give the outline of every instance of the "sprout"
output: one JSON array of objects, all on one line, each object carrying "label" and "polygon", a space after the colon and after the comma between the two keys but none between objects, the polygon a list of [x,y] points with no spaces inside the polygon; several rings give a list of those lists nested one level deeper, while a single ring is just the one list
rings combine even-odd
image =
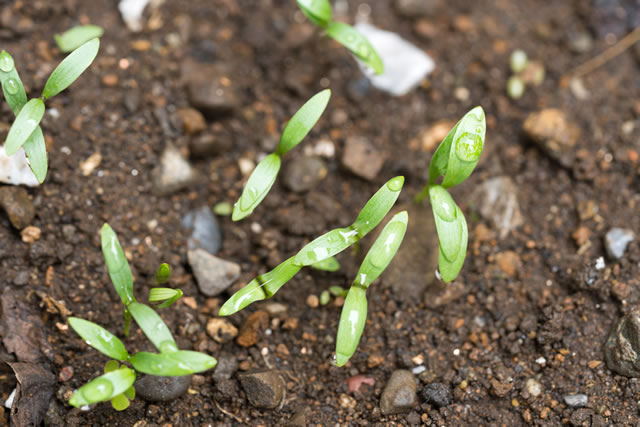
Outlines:
[{"label": "sprout", "polygon": [[15,66],[15,62],[9,53],[5,51],[0,52],[0,83],[5,99],[16,117],[5,142],[5,150],[8,155],[14,155],[22,146],[29,161],[29,165],[39,183],[44,182],[48,168],[48,163],[44,136],[39,124],[44,115],[45,109],[44,101],[65,89],[75,81],[86,69],[96,57],[99,47],[99,39],[93,38],[76,49],[59,64],[49,77],[42,94],[42,99],[34,98],[27,102],[27,96],[23,85]]},{"label": "sprout", "polygon": [[330,294],[328,290],[324,290],[320,295],[320,304],[323,306],[328,304],[330,300]]},{"label": "sprout", "polygon": [[[110,400],[115,410],[125,410],[129,405],[129,401],[135,398],[135,391],[132,386],[136,377],[135,371],[158,376],[179,376],[202,372],[215,367],[217,360],[207,354],[191,351],[180,350],[171,332],[160,316],[150,307],[136,301],[133,295],[133,279],[129,265],[115,233],[108,224],[104,224],[101,231],[102,249],[112,282],[125,307],[125,335],[127,335],[131,318],[139,325],[142,331],[160,353],[139,352],[131,356],[120,339],[102,327],[92,322],[74,317],[68,319],[69,324],[85,341],[89,345],[112,359],[105,366],[105,374],[93,380],[75,392],[69,401],[72,406],[79,407]],[[182,291],[168,288],[155,288],[150,291],[149,302],[166,301],[158,307],[166,307],[182,296]],[[168,264],[162,264],[156,272],[156,282],[165,284],[171,274]],[[130,363],[135,370],[120,365],[118,361]]]},{"label": "sprout", "polygon": [[524,83],[520,77],[516,76],[511,76],[507,83],[507,92],[510,98],[514,99],[518,99],[522,97],[524,93],[525,89]]},{"label": "sprout", "polygon": [[376,51],[368,40],[363,35],[350,25],[340,22],[332,20],[332,13],[331,6],[328,0],[297,0],[297,4],[303,13],[313,24],[326,30],[327,34],[350,51],[365,64],[371,68],[377,74],[382,74],[384,71],[384,64]]},{"label": "sprout", "polygon": [[510,57],[510,66],[513,73],[519,73],[524,70],[527,65],[528,60],[527,55],[523,50],[519,49],[513,51]]},{"label": "sprout", "polygon": [[316,123],[324,111],[331,95],[331,91],[327,89],[318,93],[311,98],[295,113],[283,131],[279,144],[275,152],[265,157],[255,168],[249,178],[238,201],[233,208],[232,220],[237,221],[249,216],[265,197],[273,185],[280,169],[282,156],[300,143]]},{"label": "sprout", "polygon": [[73,51],[88,41],[92,39],[101,37],[104,31],[101,27],[94,25],[83,25],[74,27],[61,34],[54,35],[54,38],[60,50],[65,53]]},{"label": "sprout", "polygon": [[[477,164],[483,149],[486,128],[485,115],[482,107],[475,107],[464,116],[452,129],[441,143],[433,156],[429,169],[429,181],[415,199],[416,202],[421,202],[428,196],[431,204],[439,240],[439,272],[444,282],[450,282],[455,279],[462,267],[466,254],[468,235],[467,223],[461,210],[446,189],[464,182],[473,171]],[[444,177],[440,185],[436,182],[440,177]]]}]

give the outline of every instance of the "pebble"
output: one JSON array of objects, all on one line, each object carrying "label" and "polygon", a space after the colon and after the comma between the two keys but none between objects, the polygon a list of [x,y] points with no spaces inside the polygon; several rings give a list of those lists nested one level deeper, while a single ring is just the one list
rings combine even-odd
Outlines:
[{"label": "pebble", "polygon": [[585,32],[579,32],[575,33],[571,33],[569,36],[568,46],[570,50],[576,53],[586,53],[592,49],[593,45],[593,39],[589,33]]},{"label": "pebble", "polygon": [[129,88],[124,92],[123,103],[126,110],[131,114],[136,113],[140,105],[141,99],[141,94],[140,89],[136,88]]},{"label": "pebble", "polygon": [[317,308],[319,304],[319,300],[318,296],[314,295],[315,294],[311,294],[307,296],[306,301],[307,306],[308,306],[311,308]]},{"label": "pebble", "polygon": [[513,230],[524,224],[517,197],[518,190],[516,185],[508,176],[500,176],[489,179],[478,186],[471,197],[471,204],[476,207],[481,216],[491,221],[497,227],[500,238],[504,238]]},{"label": "pebble", "polygon": [[316,187],[318,183],[324,179],[328,173],[328,169],[326,163],[322,158],[315,156],[302,156],[289,163],[284,172],[283,181],[286,187],[292,191],[298,193],[309,191]]},{"label": "pebble", "polygon": [[567,117],[563,111],[553,108],[530,113],[527,117],[523,125],[523,129],[526,135],[544,152],[563,166],[569,168],[572,166],[575,160],[575,147],[578,141],[580,134],[580,129],[572,122]]},{"label": "pebble", "polygon": [[13,227],[17,229],[23,229],[29,225],[35,216],[35,209],[31,200],[26,190],[20,187],[0,187],[0,206],[6,213]]},{"label": "pebble", "polygon": [[30,244],[40,239],[41,235],[41,231],[40,228],[33,226],[28,226],[22,230],[21,233],[21,237],[23,242]]},{"label": "pebble", "polygon": [[347,96],[352,102],[357,103],[361,103],[366,97],[371,85],[369,81],[366,77],[362,77],[362,78],[355,80],[350,81],[347,85],[346,90]]},{"label": "pebble", "polygon": [[260,332],[268,327],[269,323],[269,316],[266,311],[258,310],[250,315],[243,323],[236,341],[241,347],[249,347],[256,344],[258,341]]},{"label": "pebble", "polygon": [[213,135],[208,133],[204,133],[191,138],[189,147],[190,151],[190,155],[194,158],[205,158],[214,155],[218,155],[228,151],[232,148],[232,140],[226,135]]},{"label": "pebble", "polygon": [[498,253],[495,257],[496,262],[500,270],[508,276],[512,278],[516,276],[516,274],[519,269],[521,265],[521,261],[519,256],[516,252],[512,251],[506,251]]},{"label": "pebble", "polygon": [[426,152],[434,152],[437,147],[447,135],[452,128],[456,123],[449,120],[440,120],[427,127],[422,129],[419,133],[410,143],[410,145],[419,147]]},{"label": "pebble", "polygon": [[358,136],[351,136],[346,139],[344,152],[342,158],[342,165],[356,175],[367,180],[372,180],[377,177],[384,163],[385,159],[384,153],[379,150],[370,143],[366,138]]},{"label": "pebble", "polygon": [[574,395],[565,395],[564,394],[563,399],[568,406],[575,408],[583,407],[587,405],[588,403],[588,396],[584,394],[576,394]]},{"label": "pebble", "polygon": [[541,395],[542,393],[542,386],[537,380],[533,378],[528,378],[525,384],[526,390],[531,397],[537,397]]},{"label": "pebble", "polygon": [[13,281],[14,285],[18,286],[22,286],[26,285],[29,281],[30,280],[30,276],[28,271],[21,271],[16,274],[16,275]]},{"label": "pebble", "polygon": [[622,258],[629,243],[634,240],[635,236],[634,232],[629,229],[615,227],[608,231],[605,236],[605,247],[608,255],[611,259],[618,260]]},{"label": "pebble", "polygon": [[312,412],[310,406],[305,406],[297,411],[288,421],[284,421],[280,422],[286,427],[306,427],[308,424],[307,418]]},{"label": "pebble", "polygon": [[181,223],[184,228],[193,230],[187,240],[187,246],[189,250],[201,248],[212,254],[217,253],[222,247],[222,233],[218,223],[211,209],[207,206],[203,206],[186,214],[182,219]]},{"label": "pebble", "polygon": [[206,129],[206,122],[203,115],[197,110],[192,108],[184,108],[176,111],[176,114],[180,120],[183,128],[187,135],[195,135],[200,133]]},{"label": "pebble", "polygon": [[233,284],[238,278],[240,274],[240,266],[232,262],[221,259],[212,255],[203,249],[188,250],[188,261],[192,269],[200,291],[205,295],[210,297],[217,296]]},{"label": "pebble", "polygon": [[209,64],[199,63],[192,61],[185,61],[182,68],[182,76],[187,86],[187,90],[190,104],[195,108],[199,110],[206,116],[214,118],[229,114],[239,107],[240,103],[238,95],[232,81],[229,77],[231,74],[224,64]]},{"label": "pebble", "polygon": [[38,181],[29,166],[24,150],[21,149],[11,156],[7,156],[3,147],[0,150],[0,182],[15,185],[25,185],[33,187],[39,185]]},{"label": "pebble", "polygon": [[422,391],[422,396],[425,402],[434,406],[438,408],[444,407],[450,405],[451,401],[451,393],[449,387],[444,384],[440,383],[432,383],[425,386]]},{"label": "pebble", "polygon": [[231,322],[226,319],[222,318],[212,318],[207,321],[206,330],[209,336],[219,343],[225,343],[229,342],[235,338],[238,334],[238,330]]},{"label": "pebble", "polygon": [[235,356],[230,353],[224,352],[216,355],[216,357],[218,362],[213,373],[213,378],[216,382],[224,380],[229,380],[238,369],[238,362]]},{"label": "pebble", "polygon": [[384,415],[396,414],[408,412],[417,404],[416,385],[416,380],[413,374],[407,370],[395,370],[392,374],[382,393],[380,401],[380,406],[381,410]]},{"label": "pebble", "polygon": [[609,369],[621,375],[629,377],[640,377],[640,307],[634,307],[617,322],[606,342],[604,348],[605,361]]},{"label": "pebble", "polygon": [[177,148],[171,144],[168,144],[160,158],[160,165],[154,170],[153,179],[153,184],[154,192],[159,195],[169,195],[187,187],[195,181],[196,175],[195,171]]},{"label": "pebble", "polygon": [[404,17],[411,18],[423,17],[431,14],[435,11],[437,7],[441,5],[442,1],[435,1],[431,0],[427,1],[423,0],[394,0],[394,6],[398,14]]},{"label": "pebble", "polygon": [[278,406],[284,397],[284,382],[280,375],[271,370],[257,370],[259,371],[250,372],[239,375],[240,381],[250,403],[254,406],[260,408],[274,408]]},{"label": "pebble", "polygon": [[162,376],[144,375],[134,383],[136,394],[146,400],[152,402],[169,401],[177,398],[186,393],[191,383],[191,375],[183,376]]}]

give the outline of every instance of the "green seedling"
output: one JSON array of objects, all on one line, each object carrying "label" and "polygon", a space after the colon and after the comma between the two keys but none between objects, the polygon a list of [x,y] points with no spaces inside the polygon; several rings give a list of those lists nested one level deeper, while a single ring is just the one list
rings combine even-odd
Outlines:
[{"label": "green seedling", "polygon": [[305,16],[313,23],[317,26],[324,29],[328,35],[346,48],[366,65],[373,69],[376,74],[382,74],[384,71],[384,65],[381,59],[369,41],[363,35],[350,25],[340,22],[332,20],[332,9],[328,0],[297,0],[297,4]]},{"label": "green seedling", "polygon": [[101,27],[94,25],[80,25],[72,28],[61,34],[54,35],[54,38],[61,52],[67,53],[76,49],[88,41],[95,38],[100,38],[104,31]]},{"label": "green seedling", "polygon": [[324,306],[328,304],[330,300],[330,294],[328,290],[324,290],[320,295],[320,299],[319,297],[320,303],[323,307]]},{"label": "green seedling", "polygon": [[0,81],[5,99],[16,117],[5,142],[5,151],[8,156],[15,154],[21,147],[25,150],[30,167],[38,181],[42,183],[46,177],[48,166],[46,148],[43,134],[39,124],[45,112],[45,101],[68,87],[85,71],[95,58],[99,49],[99,39],[93,38],[80,46],[64,59],[52,73],[47,81],[43,90],[41,98],[34,98],[28,101],[24,87],[15,66],[15,62],[9,53],[5,51],[0,52]]},{"label": "green seedling", "polygon": [[[438,262],[439,274],[445,282],[451,282],[456,278],[463,264],[466,254],[468,235],[467,223],[461,210],[456,204],[447,189],[465,181],[473,171],[477,164],[483,149],[486,129],[485,113],[479,105],[467,113],[451,130],[436,150],[430,164],[429,171],[429,181],[415,199],[419,204],[428,196],[431,204],[439,240],[439,258]],[[438,185],[437,180],[443,176],[442,182]]]},{"label": "green seedling", "polygon": [[[143,352],[131,354],[127,351],[123,342],[116,336],[98,324],[75,317],[68,318],[69,325],[84,339],[87,344],[112,359],[105,364],[105,374],[91,381],[76,391],[68,401],[72,406],[83,407],[103,401],[110,401],[115,410],[125,410],[135,395],[133,385],[136,379],[136,372],[159,376],[181,376],[206,371],[216,366],[216,359],[206,354],[193,351],[179,350],[170,330],[159,315],[150,306],[137,302],[133,294],[133,279],[129,265],[115,233],[109,225],[105,223],[101,232],[102,248],[108,271],[115,289],[124,305],[125,321],[124,336],[128,335],[130,320],[133,318],[145,335],[157,349],[159,353]],[[182,291],[168,288],[152,288],[149,298],[150,302],[166,301],[158,307],[168,306],[182,295]],[[169,279],[170,269],[167,264],[162,264],[156,274],[156,282],[165,284]],[[121,364],[130,363],[133,369]]]},{"label": "green seedling", "polygon": [[507,82],[507,93],[511,99],[518,99],[522,97],[528,85],[534,86],[538,86],[543,82],[545,73],[544,66],[540,61],[530,61],[524,51],[517,49],[512,52],[510,58],[510,68],[513,73]]},{"label": "green seedling", "polygon": [[287,124],[282,133],[279,144],[275,152],[265,157],[256,167],[251,174],[239,199],[234,206],[232,217],[232,221],[238,221],[250,215],[266,196],[273,185],[279,172],[283,156],[301,142],[317,122],[328,104],[331,94],[331,90],[327,89],[316,94],[303,105],[293,116]]},{"label": "green seedling", "polygon": [[340,265],[338,261],[335,257],[330,257],[318,262],[311,265],[312,268],[323,271],[334,272],[340,270]]}]

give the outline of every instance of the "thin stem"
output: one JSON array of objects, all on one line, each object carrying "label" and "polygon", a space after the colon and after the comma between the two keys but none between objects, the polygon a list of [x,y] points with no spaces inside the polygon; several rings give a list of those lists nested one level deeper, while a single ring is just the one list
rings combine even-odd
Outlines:
[{"label": "thin stem", "polygon": [[429,194],[429,188],[430,188],[429,184],[428,184],[424,186],[424,187],[421,191],[421,192],[417,194],[414,198],[414,202],[415,204],[419,204],[423,202],[425,198],[427,198]]},{"label": "thin stem", "polygon": [[127,308],[125,308],[124,311],[124,317],[125,321],[124,330],[124,336],[127,337],[129,336],[130,328],[131,314]]}]

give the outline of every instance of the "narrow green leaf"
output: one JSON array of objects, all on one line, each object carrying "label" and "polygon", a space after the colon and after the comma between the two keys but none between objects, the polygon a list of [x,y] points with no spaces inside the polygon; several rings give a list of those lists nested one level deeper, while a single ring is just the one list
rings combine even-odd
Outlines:
[{"label": "narrow green leaf", "polygon": [[389,180],[384,186],[379,189],[365,205],[359,214],[354,224],[362,237],[372,230],[381,222],[398,199],[400,192],[403,188],[404,180],[404,176],[398,176]]},{"label": "narrow green leaf", "polygon": [[446,258],[451,261],[456,258],[461,247],[462,227],[460,222],[457,217],[458,209],[453,199],[447,190],[440,185],[430,186],[429,192],[432,209],[434,216],[441,249]]},{"label": "narrow green leaf", "polygon": [[432,158],[429,168],[429,184],[436,184],[437,178],[446,174],[450,153],[452,141],[460,122],[459,120],[443,140],[438,147]]},{"label": "narrow green leaf", "polygon": [[273,295],[303,267],[295,261],[295,257],[291,257],[283,262],[271,271],[254,278],[251,282],[231,296],[223,305],[219,311],[218,316],[228,316],[237,312],[254,302],[269,298]]},{"label": "narrow green leaf", "polygon": [[47,99],[59,93],[71,85],[88,67],[93,61],[97,55],[100,43],[98,37],[88,41],[68,55],[57,67],[52,73],[46,83],[42,95],[46,99]]},{"label": "narrow green leaf", "polygon": [[155,303],[165,301],[157,305],[157,308],[165,308],[169,306],[182,297],[183,293],[180,289],[164,288],[152,288],[150,291],[148,301],[150,303]]},{"label": "narrow green leaf", "polygon": [[338,328],[336,344],[336,365],[340,367],[345,365],[354,353],[359,343],[365,325],[367,314],[367,307],[366,290],[357,286],[352,286],[349,290],[342,311]]},{"label": "narrow green leaf", "polygon": [[482,107],[478,106],[465,114],[456,130],[452,143],[453,147],[450,149],[446,175],[442,183],[443,187],[448,188],[459,184],[466,180],[476,167],[483,149],[486,127],[485,115]]},{"label": "narrow green leaf", "polygon": [[101,243],[103,255],[105,259],[110,277],[116,291],[120,297],[125,307],[136,300],[133,294],[133,277],[131,273],[130,267],[118,240],[117,236],[109,224],[105,223],[101,230]]},{"label": "narrow green leaf", "polygon": [[373,69],[376,74],[382,74],[384,71],[384,64],[376,51],[369,41],[363,35],[350,25],[336,21],[332,21],[327,25],[326,29],[329,36],[333,38],[349,50],[364,63],[368,66]]},{"label": "narrow green leaf", "polygon": [[183,376],[205,371],[214,368],[217,363],[216,359],[203,353],[192,351],[181,350],[176,352],[159,354],[147,352],[140,352],[131,357],[130,361],[133,367],[138,371],[146,374],[158,376]]},{"label": "narrow green leaf", "polygon": [[0,83],[2,86],[4,96],[9,106],[16,116],[27,102],[26,92],[16,69],[15,68],[14,60],[9,53],[3,50],[0,54]]},{"label": "narrow green leaf", "polygon": [[336,258],[332,256],[316,263],[312,264],[311,267],[317,269],[317,270],[333,272],[340,270],[340,264]]},{"label": "narrow green leaf", "polygon": [[75,332],[83,338],[87,344],[111,358],[123,361],[127,359],[129,355],[122,341],[110,332],[102,327],[92,322],[79,318],[69,317],[68,322]]},{"label": "narrow green leaf", "polygon": [[170,331],[160,316],[151,308],[141,303],[134,302],[129,305],[129,311],[146,336],[160,352],[174,352],[178,351],[177,345]]},{"label": "narrow green leaf", "polygon": [[48,165],[46,146],[43,133],[39,125],[24,143],[23,147],[28,159],[30,167],[37,179],[39,183],[43,183],[47,175]]},{"label": "narrow green leaf", "polygon": [[126,367],[123,367],[115,371],[108,373],[96,378],[83,386],[74,393],[69,400],[69,404],[75,407],[81,407],[104,401],[108,401],[120,394],[132,386],[136,379],[136,375],[134,371]]},{"label": "narrow green leaf", "polygon": [[129,407],[130,403],[128,398],[123,394],[119,394],[115,396],[111,399],[111,401],[112,407],[117,411],[121,411],[126,409]]},{"label": "narrow green leaf", "polygon": [[266,196],[273,185],[280,169],[281,163],[280,157],[275,153],[267,156],[256,166],[248,180],[238,201],[235,205],[232,216],[232,221],[238,221],[250,215]]},{"label": "narrow green leaf", "polygon": [[331,95],[331,91],[327,89],[318,93],[308,100],[294,115],[289,121],[282,133],[280,141],[276,151],[279,156],[283,156],[285,154],[301,142],[311,130],[320,118],[327,106]]},{"label": "narrow green leaf", "polygon": [[44,102],[39,97],[28,101],[20,111],[10,129],[5,142],[5,150],[7,155],[13,155],[27,140],[36,129],[44,114],[45,110]]},{"label": "narrow green leaf", "polygon": [[169,264],[165,263],[164,263],[159,266],[159,267],[156,272],[155,276],[155,280],[156,284],[160,285],[164,284],[168,282],[170,278],[171,270]]},{"label": "narrow green leaf", "polygon": [[453,281],[457,276],[460,271],[465,260],[468,240],[468,233],[467,224],[464,215],[458,206],[454,204],[456,211],[455,216],[455,220],[448,224],[454,224],[455,228],[443,228],[442,224],[438,225],[438,222],[445,222],[436,216],[436,225],[439,241],[439,258],[438,263],[439,267],[439,271],[443,281],[447,283]]},{"label": "narrow green leaf", "polygon": [[371,285],[387,267],[395,255],[399,247],[402,242],[406,231],[408,220],[408,214],[405,210],[393,216],[386,225],[368,252],[364,259],[356,276],[354,283],[366,289]]},{"label": "narrow green leaf", "polygon": [[54,35],[54,38],[60,50],[65,53],[73,51],[91,39],[101,37],[104,31],[101,27],[94,25],[82,25],[80,26],[76,26],[61,34]]},{"label": "narrow green leaf", "polygon": [[332,14],[331,6],[328,0],[297,0],[298,6],[307,18],[316,25],[323,27],[326,27],[331,20]]}]

